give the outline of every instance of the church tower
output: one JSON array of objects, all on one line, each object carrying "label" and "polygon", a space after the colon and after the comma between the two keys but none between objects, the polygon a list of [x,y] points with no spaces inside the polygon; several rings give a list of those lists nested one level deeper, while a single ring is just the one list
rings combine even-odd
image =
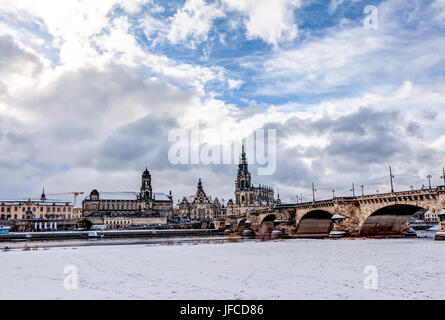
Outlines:
[{"label": "church tower", "polygon": [[40,200],[42,201],[46,201],[46,197],[44,187],[43,187],[41,196]]},{"label": "church tower", "polygon": [[152,199],[152,191],[151,180],[151,176],[147,168],[146,166],[146,168],[142,175],[142,183],[140,191],[140,198],[146,200]]},{"label": "church tower", "polygon": [[251,203],[254,199],[251,193],[252,187],[251,180],[251,176],[248,170],[248,166],[246,154],[244,145],[243,144],[238,168],[237,177],[235,184],[235,188],[236,204],[242,204]]}]

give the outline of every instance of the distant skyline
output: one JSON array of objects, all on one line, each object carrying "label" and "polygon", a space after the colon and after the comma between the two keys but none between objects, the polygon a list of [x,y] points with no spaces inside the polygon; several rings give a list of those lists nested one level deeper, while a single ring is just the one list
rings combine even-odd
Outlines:
[{"label": "distant skyline", "polygon": [[[277,168],[272,176],[256,176],[255,165],[251,166],[253,183],[271,185],[284,201],[296,201],[296,194],[312,199],[311,184],[315,182],[318,198],[330,198],[334,188],[337,196],[350,195],[353,182],[359,195],[364,184],[366,193],[389,192],[389,164],[394,170],[396,191],[428,185],[427,175],[433,175],[433,185],[443,184],[441,177],[445,159],[445,49],[445,0],[386,1],[346,0],[221,0],[151,1],[137,0],[81,1],[26,1],[0,0],[0,198],[39,198],[43,184],[47,193],[84,191],[86,196],[92,189],[108,191],[138,191],[142,172],[148,165],[155,193],[173,191],[174,202],[195,192],[200,176],[207,195],[227,200],[234,197],[235,165],[173,165],[168,161],[169,131],[180,128],[190,129],[199,121],[203,142],[211,145],[237,143],[257,129],[277,129]],[[378,10],[378,29],[368,29],[363,25],[366,5],[374,5]]]}]

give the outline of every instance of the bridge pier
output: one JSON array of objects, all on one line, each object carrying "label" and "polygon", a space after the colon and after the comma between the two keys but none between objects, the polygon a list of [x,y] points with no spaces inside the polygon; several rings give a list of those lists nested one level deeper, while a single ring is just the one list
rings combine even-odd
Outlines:
[{"label": "bridge pier", "polygon": [[442,212],[438,214],[439,222],[439,232],[437,232],[435,236],[435,240],[441,241],[445,241],[445,210],[442,210]]}]

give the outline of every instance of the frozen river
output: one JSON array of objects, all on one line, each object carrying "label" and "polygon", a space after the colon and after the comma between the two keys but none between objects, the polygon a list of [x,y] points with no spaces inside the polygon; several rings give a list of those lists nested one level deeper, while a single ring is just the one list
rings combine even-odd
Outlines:
[{"label": "frozen river", "polygon": [[40,249],[31,251],[13,250],[0,252],[0,299],[445,299],[445,243],[424,239],[380,239],[376,240],[294,240],[271,242],[246,242],[213,244],[191,243],[176,245],[123,245]]}]

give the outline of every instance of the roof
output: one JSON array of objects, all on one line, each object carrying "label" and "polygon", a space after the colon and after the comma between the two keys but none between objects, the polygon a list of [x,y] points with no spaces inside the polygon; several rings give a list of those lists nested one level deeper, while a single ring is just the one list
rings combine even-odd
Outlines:
[{"label": "roof", "polygon": [[38,200],[34,200],[30,199],[32,200],[0,200],[0,204],[3,205],[23,205],[24,203],[31,202],[41,206],[47,205],[48,206],[63,206],[72,205],[72,202],[68,201],[55,200],[47,199],[46,201]]},{"label": "roof", "polygon": [[191,195],[193,196],[185,196],[184,195],[183,200],[185,199],[188,203],[192,203],[194,201],[195,197],[196,196]]},{"label": "roof", "polygon": [[106,192],[100,191],[99,194],[99,199],[102,200],[137,200],[138,198],[139,193],[135,192]]},{"label": "roof", "polygon": [[172,201],[169,197],[169,196],[163,193],[154,193],[153,196],[155,201],[166,201],[170,202]]},{"label": "roof", "polygon": [[[117,200],[130,201],[134,201],[139,199],[139,193],[137,192],[109,192],[99,191],[99,200]],[[167,195],[163,193],[153,193],[153,199],[156,201],[166,201],[170,202],[171,200],[168,195]],[[88,195],[86,198],[88,201],[90,198]]]}]

